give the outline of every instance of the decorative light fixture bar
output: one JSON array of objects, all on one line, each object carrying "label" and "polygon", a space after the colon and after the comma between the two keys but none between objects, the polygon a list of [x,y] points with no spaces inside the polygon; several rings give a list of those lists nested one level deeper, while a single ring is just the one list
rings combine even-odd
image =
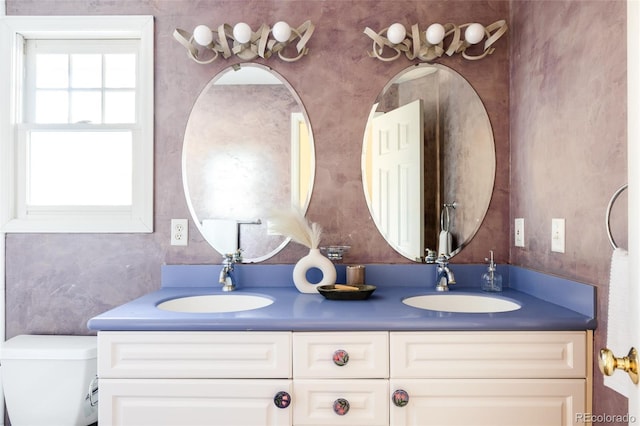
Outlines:
[{"label": "decorative light fixture bar", "polygon": [[[228,24],[221,24],[215,32],[205,25],[197,25],[192,34],[180,29],[174,29],[173,37],[187,49],[189,57],[199,64],[208,64],[217,59],[220,54],[226,59],[234,55],[245,60],[251,60],[259,57],[267,59],[276,53],[281,60],[288,62],[295,62],[308,53],[307,44],[314,30],[313,24],[308,20],[297,28],[290,27],[285,21],[279,21],[271,28],[264,23],[255,33],[248,24],[241,22],[232,27]],[[287,57],[284,53],[286,47],[293,44],[297,40],[295,47],[297,51],[297,56]]]},{"label": "decorative light fixture bar", "polygon": [[[373,48],[369,55],[383,61],[392,61],[398,58],[403,52],[409,60],[418,59],[424,61],[430,61],[440,57],[444,54],[451,56],[456,53],[460,53],[465,59],[474,60],[482,59],[496,49],[492,46],[506,32],[508,28],[505,20],[499,20],[486,27],[478,23],[470,23],[459,25],[448,23],[443,25],[438,23],[431,24],[426,31],[420,31],[417,23],[411,27],[411,31],[408,35],[406,29],[401,23],[395,23],[377,33],[368,27],[363,32],[373,40]],[[476,55],[467,54],[466,50],[471,46],[478,44],[485,39],[483,52]],[[390,55],[384,51],[396,51]],[[464,37],[461,35],[464,28]]]}]

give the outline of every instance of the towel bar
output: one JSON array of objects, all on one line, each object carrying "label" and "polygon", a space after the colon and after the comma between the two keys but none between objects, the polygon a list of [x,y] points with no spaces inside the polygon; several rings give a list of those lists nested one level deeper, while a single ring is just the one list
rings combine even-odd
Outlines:
[{"label": "towel bar", "polygon": [[624,184],[614,193],[609,202],[606,211],[605,225],[606,227],[608,236],[610,243],[614,250],[618,247],[614,239],[611,231],[610,220],[611,211],[614,204],[618,197],[628,186],[628,184]]}]

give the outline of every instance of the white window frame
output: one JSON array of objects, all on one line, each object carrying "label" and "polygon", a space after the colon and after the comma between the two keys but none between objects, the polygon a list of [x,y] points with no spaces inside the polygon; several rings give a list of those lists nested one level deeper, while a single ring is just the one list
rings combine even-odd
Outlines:
[{"label": "white window frame", "polygon": [[[5,59],[0,62],[0,75],[7,76],[0,81],[0,232],[101,233],[153,233],[153,148],[154,104],[153,89],[154,25],[152,16],[0,16],[0,57]],[[24,191],[24,179],[18,176],[17,162],[20,158],[18,126],[22,125],[24,88],[24,65],[23,47],[25,39],[72,39],[85,40],[138,39],[140,43],[139,64],[141,77],[137,89],[137,96],[141,101],[139,105],[137,129],[140,138],[134,142],[133,159],[133,200],[131,208],[117,209],[110,207],[87,208],[83,207],[56,207],[41,211],[26,211],[24,204],[19,201]]]}]

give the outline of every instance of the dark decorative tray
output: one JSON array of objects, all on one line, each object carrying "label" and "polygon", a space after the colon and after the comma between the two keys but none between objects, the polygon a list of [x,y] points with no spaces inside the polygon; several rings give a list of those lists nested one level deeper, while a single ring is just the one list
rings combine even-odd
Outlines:
[{"label": "dark decorative tray", "polygon": [[319,293],[323,295],[326,298],[332,300],[363,300],[369,298],[376,288],[376,286],[370,285],[361,285],[355,286],[340,284],[334,284],[332,285],[323,285],[317,287]]}]

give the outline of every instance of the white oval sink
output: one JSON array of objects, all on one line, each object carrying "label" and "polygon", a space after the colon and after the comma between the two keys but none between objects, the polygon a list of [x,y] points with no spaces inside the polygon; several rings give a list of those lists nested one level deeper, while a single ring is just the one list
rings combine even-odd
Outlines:
[{"label": "white oval sink", "polygon": [[254,295],[222,294],[224,295],[205,295],[184,297],[168,300],[157,305],[158,309],[175,312],[196,313],[219,313],[244,311],[262,308],[272,304],[273,300],[266,297]]},{"label": "white oval sink", "polygon": [[417,308],[422,309],[438,311],[464,313],[488,313],[505,312],[517,310],[521,307],[518,303],[508,300],[489,296],[460,294],[433,294],[431,295],[426,295],[410,297],[403,300],[404,304]]}]

